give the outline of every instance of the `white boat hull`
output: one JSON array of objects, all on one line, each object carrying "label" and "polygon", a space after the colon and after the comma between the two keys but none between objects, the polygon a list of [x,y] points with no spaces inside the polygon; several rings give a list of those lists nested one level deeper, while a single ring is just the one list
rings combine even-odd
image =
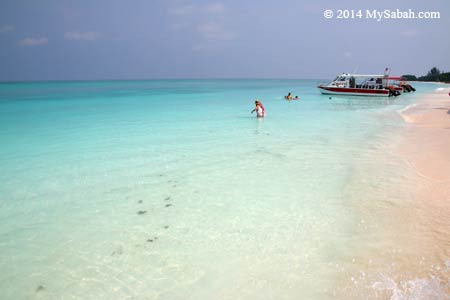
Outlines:
[{"label": "white boat hull", "polygon": [[389,91],[387,90],[368,89],[350,88],[333,87],[323,86],[319,86],[318,88],[322,94],[331,95],[344,95],[361,96],[382,97],[389,97]]}]

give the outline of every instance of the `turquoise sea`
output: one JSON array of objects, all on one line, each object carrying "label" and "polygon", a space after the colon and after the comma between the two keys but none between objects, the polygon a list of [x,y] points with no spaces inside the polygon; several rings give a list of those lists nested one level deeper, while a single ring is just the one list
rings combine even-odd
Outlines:
[{"label": "turquoise sea", "polygon": [[[391,267],[377,279],[366,277],[359,287],[351,274],[366,274],[368,262],[358,263],[359,249],[381,249],[383,241],[366,238],[386,222],[377,216],[377,208],[402,205],[409,176],[415,176],[399,164],[395,156],[389,155],[393,139],[402,130],[404,123],[398,112],[438,86],[433,84],[414,84],[418,91],[395,98],[328,97],[320,94],[316,87],[318,80],[168,80],[12,83],[0,84],[0,289],[3,299],[333,299],[356,286],[374,300],[393,271]],[[422,290],[413,291],[415,298],[408,298],[410,291],[398,286],[383,289],[400,297],[387,299],[421,299]],[[265,105],[267,117],[258,119],[251,112],[255,98]],[[426,278],[417,283],[441,296],[441,285]],[[288,102],[282,97],[290,91],[301,100]],[[378,262],[377,270],[388,269],[389,261]],[[340,284],[351,280],[351,285]]]}]

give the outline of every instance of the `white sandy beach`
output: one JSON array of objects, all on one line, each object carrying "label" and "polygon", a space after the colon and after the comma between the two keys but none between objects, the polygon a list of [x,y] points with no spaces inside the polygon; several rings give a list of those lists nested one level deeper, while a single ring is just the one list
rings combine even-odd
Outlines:
[{"label": "white sandy beach", "polygon": [[[360,210],[362,218],[360,227],[354,234],[362,236],[363,243],[356,247],[353,256],[348,259],[340,286],[344,287],[335,296],[340,299],[449,299],[450,291],[450,105],[450,88],[440,88],[399,112],[405,122],[398,135],[388,141],[379,149],[370,155],[374,161],[373,165],[361,167],[366,180],[377,187],[363,199],[357,196],[351,204]],[[385,182],[371,182],[371,178],[384,173]],[[362,201],[369,201],[374,204],[370,208],[364,206]]]},{"label": "white sandy beach", "polygon": [[443,283],[450,296],[450,276],[449,272],[450,266],[450,98],[449,94],[450,88],[439,88],[433,93],[428,95],[414,106],[404,111],[401,115],[407,123],[404,142],[399,147],[399,152],[409,166],[417,173],[418,177],[414,199],[415,210],[411,211],[410,221],[416,224],[415,229],[419,229],[422,235],[420,243],[414,246],[418,255],[428,255],[431,259],[435,259],[435,264],[439,263],[445,266],[445,275],[448,281]]}]

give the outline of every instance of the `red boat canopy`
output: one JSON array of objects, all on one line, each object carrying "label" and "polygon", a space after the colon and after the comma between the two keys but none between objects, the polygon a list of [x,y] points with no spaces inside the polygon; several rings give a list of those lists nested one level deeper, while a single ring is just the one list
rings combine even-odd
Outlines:
[{"label": "red boat canopy", "polygon": [[406,80],[402,77],[388,77],[385,79],[392,80]]}]

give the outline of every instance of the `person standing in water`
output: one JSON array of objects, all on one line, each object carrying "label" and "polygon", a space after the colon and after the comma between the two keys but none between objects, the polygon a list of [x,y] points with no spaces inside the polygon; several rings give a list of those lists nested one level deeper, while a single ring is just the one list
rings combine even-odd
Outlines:
[{"label": "person standing in water", "polygon": [[256,112],[256,116],[259,118],[260,117],[264,117],[265,115],[265,109],[261,102],[259,102],[256,98],[255,103],[255,109],[252,110],[251,113]]},{"label": "person standing in water", "polygon": [[285,99],[288,100],[292,100],[292,95],[290,91],[286,97],[285,95]]}]

